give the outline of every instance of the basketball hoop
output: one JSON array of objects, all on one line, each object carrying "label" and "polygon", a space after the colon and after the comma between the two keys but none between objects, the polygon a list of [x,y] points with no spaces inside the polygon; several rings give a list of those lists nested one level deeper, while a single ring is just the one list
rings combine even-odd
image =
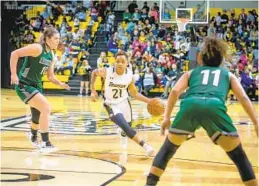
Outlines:
[{"label": "basketball hoop", "polygon": [[179,32],[183,32],[186,31],[186,25],[189,23],[190,19],[186,18],[177,18],[176,22],[177,20],[178,30]]}]

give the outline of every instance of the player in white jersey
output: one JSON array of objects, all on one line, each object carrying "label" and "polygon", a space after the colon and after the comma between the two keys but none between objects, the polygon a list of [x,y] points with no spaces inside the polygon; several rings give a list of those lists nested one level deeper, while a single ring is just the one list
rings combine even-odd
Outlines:
[{"label": "player in white jersey", "polygon": [[100,76],[105,79],[104,90],[104,106],[108,113],[111,120],[121,128],[123,132],[120,134],[123,136],[128,137],[144,148],[148,156],[152,155],[154,151],[152,147],[141,139],[136,132],[136,131],[131,128],[132,116],[131,106],[128,97],[128,91],[132,97],[142,102],[149,103],[150,99],[144,96],[138,92],[134,82],[133,75],[132,71],[128,67],[127,69],[128,63],[128,58],[126,52],[121,51],[116,54],[116,61],[114,66],[107,68],[97,69],[92,72],[91,85],[91,96],[93,101],[97,101],[98,95],[94,87],[95,81],[97,76]]}]

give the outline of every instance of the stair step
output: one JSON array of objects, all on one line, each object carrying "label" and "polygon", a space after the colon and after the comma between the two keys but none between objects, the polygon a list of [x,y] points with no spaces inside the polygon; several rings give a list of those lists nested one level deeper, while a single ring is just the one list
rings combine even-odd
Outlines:
[{"label": "stair step", "polygon": [[107,43],[96,43],[96,47],[99,48],[103,48],[107,47]]},{"label": "stair step", "polygon": [[89,48],[89,53],[92,54],[99,54],[99,56],[101,52],[105,52],[109,49],[105,48],[91,48],[90,50]]}]

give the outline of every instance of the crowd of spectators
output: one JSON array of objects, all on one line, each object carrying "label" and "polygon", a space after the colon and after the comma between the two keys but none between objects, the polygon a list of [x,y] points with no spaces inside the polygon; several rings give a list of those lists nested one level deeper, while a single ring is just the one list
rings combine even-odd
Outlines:
[{"label": "crowd of spectators", "polygon": [[[178,32],[177,25],[162,25],[158,20],[159,8],[155,2],[150,8],[145,1],[143,8],[139,8],[134,0],[128,7],[123,14],[123,21],[119,23],[116,31],[112,34],[108,43],[108,51],[114,54],[120,49],[127,51],[130,57],[131,65],[136,77],[136,84],[143,93],[146,94],[155,87],[165,87],[162,97],[168,97],[168,89],[174,85],[181,72],[183,72],[188,64],[188,54],[191,46],[190,31],[188,25],[186,32]],[[255,93],[258,88],[258,15],[255,9],[247,12],[244,8],[238,16],[234,9],[229,12],[225,10],[222,12],[218,12],[218,15],[210,18],[209,24],[204,26],[195,26],[198,47],[201,47],[204,37],[208,36],[220,38],[226,41],[229,46],[229,53],[231,58],[225,60],[224,64],[231,71],[239,77],[242,85],[251,99],[256,99]]]},{"label": "crowd of spectators", "polygon": [[[25,9],[23,14],[16,18],[15,25],[10,34],[10,42],[15,48],[19,48],[31,43],[38,42],[39,36],[45,27],[51,25],[57,29],[60,33],[61,39],[61,44],[59,49],[56,54],[56,58],[55,73],[60,74],[68,74],[72,77],[81,66],[83,61],[88,59],[89,53],[87,52],[89,48],[93,46],[96,29],[94,32],[95,26],[101,24],[103,20],[105,20],[107,12],[114,8],[114,2],[104,1],[91,1],[93,0],[79,1],[74,0],[70,2],[61,4],[50,1],[46,1],[46,5],[40,5],[37,9],[44,9],[41,11],[37,11],[36,15],[30,17],[30,19],[27,18],[26,9]],[[6,4],[6,9],[11,5]],[[67,70],[70,73],[66,73]],[[35,10],[37,10],[36,6]]]},{"label": "crowd of spectators", "polygon": [[[38,12],[36,16],[28,20],[25,14],[16,19],[16,26],[12,32],[10,42],[17,48],[35,41],[35,32],[39,32],[47,25],[54,25],[60,32],[63,44],[62,51],[62,55],[57,55],[56,73],[64,74],[64,71],[69,70],[71,75],[75,74],[81,63],[88,58],[89,54],[87,50],[92,46],[94,37],[92,33],[92,28],[96,22],[100,22],[101,30],[105,36],[105,41],[107,41],[108,53],[115,54],[121,49],[128,52],[130,62],[139,91],[147,95],[154,87],[164,87],[164,91],[162,97],[166,98],[168,96],[169,88],[173,87],[181,73],[187,69],[189,58],[189,52],[191,44],[189,25],[185,32],[178,32],[178,25],[166,25],[159,23],[159,8],[156,2],[150,6],[145,1],[143,7],[138,7],[136,1],[131,2],[123,14],[123,21],[115,25],[115,15],[113,9],[115,5],[115,1],[90,1],[79,2],[74,1],[63,6],[50,2],[47,3],[43,13]],[[197,24],[195,27],[197,40],[196,45],[201,48],[204,37],[208,36],[221,38],[227,42],[229,46],[229,53],[231,58],[225,60],[224,65],[239,78],[242,85],[252,100],[256,98],[255,93],[258,88],[258,15],[255,9],[251,11],[242,10],[240,14],[236,14],[234,9],[229,11],[225,10],[210,18],[209,24],[201,26]],[[110,65],[108,60],[106,50],[98,58],[97,67],[107,67]],[[80,28],[81,23],[87,21],[89,15],[90,19],[89,24],[85,29]],[[57,24],[61,16],[63,17],[61,23]]]}]

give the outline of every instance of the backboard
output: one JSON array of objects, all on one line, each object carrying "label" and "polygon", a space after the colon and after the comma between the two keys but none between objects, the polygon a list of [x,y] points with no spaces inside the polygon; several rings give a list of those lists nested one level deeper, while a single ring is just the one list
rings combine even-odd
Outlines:
[{"label": "backboard", "polygon": [[209,20],[209,0],[160,0],[160,22],[163,23],[177,23],[179,22],[178,18],[182,19],[185,18],[189,19],[189,23],[194,24],[208,24]]}]

